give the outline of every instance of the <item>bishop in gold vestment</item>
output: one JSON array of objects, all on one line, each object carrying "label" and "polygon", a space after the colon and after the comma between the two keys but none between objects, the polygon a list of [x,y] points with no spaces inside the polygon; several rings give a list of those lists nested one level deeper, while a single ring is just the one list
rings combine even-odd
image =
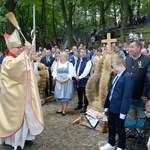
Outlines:
[{"label": "bishop in gold vestment", "polygon": [[41,107],[41,103],[38,90],[36,78],[32,66],[33,66],[28,55],[30,48],[30,43],[26,42],[23,53],[21,50],[21,41],[20,43],[18,32],[15,30],[12,35],[7,35],[9,34],[4,35],[8,49],[9,49],[7,55],[4,59],[1,70],[0,79],[0,144],[4,143],[13,146],[15,150],[16,150],[19,145],[23,150],[26,140],[31,141],[35,139],[35,136],[39,134],[44,130],[42,110]]}]

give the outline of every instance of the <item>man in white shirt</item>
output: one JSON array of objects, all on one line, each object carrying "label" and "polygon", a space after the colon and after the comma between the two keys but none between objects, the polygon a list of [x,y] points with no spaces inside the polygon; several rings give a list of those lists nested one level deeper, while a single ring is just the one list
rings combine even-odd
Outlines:
[{"label": "man in white shirt", "polygon": [[[88,81],[89,75],[91,68],[92,64],[90,59],[86,57],[86,50],[85,48],[81,48],[80,51],[80,60],[79,58],[75,67],[75,71],[76,75],[75,79],[75,84],[77,87],[78,100],[78,104],[76,108],[74,109],[77,110],[78,110],[82,108],[83,107],[83,109],[81,111],[81,113],[85,113],[88,105],[89,104],[88,100],[86,96],[85,89],[87,81]],[[84,98],[84,106],[83,103],[83,96]]]}]

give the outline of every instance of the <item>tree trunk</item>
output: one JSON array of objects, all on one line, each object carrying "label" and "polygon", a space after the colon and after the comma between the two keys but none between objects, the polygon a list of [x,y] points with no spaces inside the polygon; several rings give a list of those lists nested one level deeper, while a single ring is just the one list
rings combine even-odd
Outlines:
[{"label": "tree trunk", "polygon": [[114,24],[116,21],[117,15],[116,10],[116,6],[115,2],[113,2],[113,6],[114,16]]},{"label": "tree trunk", "polygon": [[133,24],[133,10],[131,5],[129,5],[129,23],[131,27]]},{"label": "tree trunk", "polygon": [[137,17],[140,17],[140,12],[141,0],[138,0],[137,11]]},{"label": "tree trunk", "polygon": [[[110,7],[112,0],[108,0],[110,1],[107,1],[107,3],[104,1],[100,1],[100,8],[101,20],[101,24],[104,32],[105,32],[105,28],[106,24],[105,15],[108,8]],[[106,31],[107,33],[107,30]]]},{"label": "tree trunk", "polygon": [[133,14],[135,6],[135,3],[133,3],[129,2],[129,19],[130,25],[133,25],[133,22],[134,14]]},{"label": "tree trunk", "polygon": [[69,8],[69,14],[68,27],[68,33],[70,41],[69,40],[70,45],[68,46],[73,47],[71,46],[75,45],[75,42],[73,38],[73,29],[72,22],[73,8],[73,4],[71,1],[69,4],[68,10]]},{"label": "tree trunk", "polygon": [[46,24],[46,11],[45,4],[45,0],[42,0],[42,9],[41,7],[42,11],[42,20],[41,18],[42,22],[42,29],[41,27],[42,31],[42,34],[41,32],[42,38],[42,46],[45,47],[46,45],[46,41],[45,43],[46,39],[45,41],[46,37],[46,26],[45,28]]},{"label": "tree trunk", "polygon": [[67,14],[64,0],[61,0],[61,6],[63,14],[65,24],[67,28],[66,31],[66,35],[65,40],[68,41],[68,45],[67,46],[71,47],[76,44],[75,43],[75,42],[73,38],[73,28],[72,23],[73,9],[73,3],[71,2],[68,3],[68,17]]},{"label": "tree trunk", "polygon": [[102,2],[101,5],[101,24],[104,29],[106,24],[105,17],[105,13],[104,2]]},{"label": "tree trunk", "polygon": [[92,13],[92,20],[91,18],[92,22],[92,26],[95,26],[96,28],[96,10],[92,10],[91,15]]},{"label": "tree trunk", "polygon": [[[16,0],[7,0],[5,4],[4,5],[6,9],[10,12],[13,12],[14,14],[15,10],[15,9],[17,2],[14,1]],[[6,27],[6,31],[9,35],[10,34],[14,31],[15,27],[12,25],[13,24],[9,22],[11,21],[8,21]]]},{"label": "tree trunk", "polygon": [[121,30],[120,28],[121,39],[122,43],[126,42],[125,35],[125,29],[127,24],[129,9],[129,0],[123,1],[125,0],[121,0]]},{"label": "tree trunk", "polygon": [[57,36],[55,22],[55,13],[54,0],[52,2],[52,21],[53,25],[54,33],[56,44],[57,45],[58,44],[57,41]]}]

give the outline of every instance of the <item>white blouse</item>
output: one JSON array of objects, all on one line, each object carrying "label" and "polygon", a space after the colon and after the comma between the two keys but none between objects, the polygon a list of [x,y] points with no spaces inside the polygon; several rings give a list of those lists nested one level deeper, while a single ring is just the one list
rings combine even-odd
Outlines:
[{"label": "white blouse", "polygon": [[67,78],[73,79],[71,78],[75,76],[75,72],[74,69],[73,64],[69,62],[67,60],[67,62],[63,64],[59,62],[58,62],[55,64],[52,74],[54,80],[58,75],[57,71],[57,67],[60,68],[67,68],[68,64],[69,63],[69,70],[67,71],[69,71],[67,76],[69,77]]}]

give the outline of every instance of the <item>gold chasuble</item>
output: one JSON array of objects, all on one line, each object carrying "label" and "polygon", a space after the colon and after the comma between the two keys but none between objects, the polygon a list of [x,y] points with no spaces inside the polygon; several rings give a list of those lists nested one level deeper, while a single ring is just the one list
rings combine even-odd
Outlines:
[{"label": "gold chasuble", "polygon": [[11,56],[7,56],[4,58],[1,70],[0,79],[1,79],[0,84],[0,134],[0,138],[5,138],[11,136],[17,132],[22,126],[25,120],[27,121],[29,128],[30,131],[32,135],[36,135],[40,134],[43,130],[44,129],[43,120],[42,110],[41,105],[41,101],[39,95],[36,78],[33,70],[32,63],[27,55],[23,52],[20,55],[15,58]]}]

